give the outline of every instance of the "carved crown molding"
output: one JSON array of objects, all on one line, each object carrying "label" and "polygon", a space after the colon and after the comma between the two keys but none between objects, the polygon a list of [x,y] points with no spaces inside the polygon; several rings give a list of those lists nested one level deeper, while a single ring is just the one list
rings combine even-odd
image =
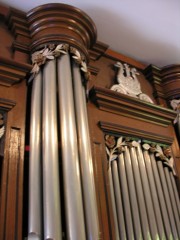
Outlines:
[{"label": "carved crown molding", "polygon": [[12,33],[16,36],[19,34],[21,35],[29,38],[30,36],[30,34],[26,17],[26,14],[23,12],[19,10],[12,8],[10,8],[10,11],[7,20],[8,26]]},{"label": "carved crown molding", "polygon": [[108,48],[109,46],[107,44],[97,41],[94,45],[92,49],[89,50],[90,58],[90,59],[95,61],[99,59],[103,54],[104,56],[104,54]]},{"label": "carved crown molding", "polygon": [[8,99],[0,98],[0,108],[1,110],[6,112],[12,109],[16,104],[17,103],[13,101]]},{"label": "carved crown molding", "polygon": [[31,65],[20,62],[19,62],[1,57],[0,58],[0,84],[6,86],[10,86],[14,84],[18,83],[26,77],[27,73],[29,73],[32,67]]},{"label": "carved crown molding", "polygon": [[153,94],[159,105],[160,104],[165,104],[165,96],[163,86],[162,87],[162,82],[161,69],[156,66],[152,65],[150,65],[144,69],[143,72],[143,73],[148,80],[152,85],[154,89],[154,90]]},{"label": "carved crown molding", "polygon": [[172,144],[173,140],[173,137],[161,135],[156,133],[149,132],[141,129],[141,130],[129,126],[124,127],[124,125],[117,124],[109,122],[101,121],[99,123],[100,128],[107,134],[111,133],[112,134],[119,135],[119,133],[123,134],[128,137],[131,136],[139,138],[144,139],[151,141],[155,141],[161,143],[168,144],[168,145]]},{"label": "carved crown molding", "polygon": [[11,7],[7,18],[7,24],[9,28],[15,39],[12,45],[13,50],[15,51],[15,50],[29,54],[30,50],[29,46],[30,44],[31,39],[30,38],[30,33],[28,24],[27,20],[26,15],[25,13],[19,10],[12,8]]},{"label": "carved crown molding", "polygon": [[153,65],[149,65],[147,68],[145,68],[143,72],[148,80],[151,82],[154,88],[154,94],[155,98],[165,99],[168,101],[174,98],[178,98],[180,95],[180,65],[176,64],[172,65],[171,65],[163,67],[164,68],[159,68]]},{"label": "carved crown molding", "polygon": [[177,65],[171,65],[163,67],[161,71],[163,83],[163,86],[164,90],[167,100],[170,100],[174,98],[179,98],[180,96],[180,64],[175,64]]},{"label": "carved crown molding", "polygon": [[95,44],[97,36],[97,31],[95,25],[90,17],[85,13],[79,9],[65,4],[55,3],[51,4],[47,4],[37,7],[33,9],[27,13],[27,18],[29,26],[30,34],[32,39],[31,50],[35,51],[43,45],[50,44],[50,43],[59,44],[60,42],[67,43],[72,46],[77,48],[85,55],[87,59],[89,55],[87,49],[89,49]]},{"label": "carved crown molding", "polygon": [[167,127],[174,120],[176,116],[176,112],[170,109],[165,108],[154,104],[148,103],[132,97],[107,89],[99,87],[93,87],[90,92],[90,99],[97,105],[99,109],[110,112],[125,116],[126,116],[144,121],[150,122],[154,124],[163,126]]}]

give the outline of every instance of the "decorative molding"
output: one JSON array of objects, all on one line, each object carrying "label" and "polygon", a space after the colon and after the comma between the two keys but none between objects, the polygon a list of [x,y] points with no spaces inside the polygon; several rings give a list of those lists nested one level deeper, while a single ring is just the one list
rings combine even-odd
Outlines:
[{"label": "decorative molding", "polygon": [[16,39],[18,35],[21,35],[25,37],[30,38],[30,34],[28,26],[27,18],[25,13],[19,10],[12,8],[10,8],[10,10],[9,15],[7,20],[8,26],[12,33],[13,33]]},{"label": "decorative molding", "polygon": [[154,88],[154,95],[156,99],[159,99],[159,103],[162,103],[161,100],[164,101],[165,98],[168,101],[172,99],[177,98],[180,96],[180,65],[176,64],[172,65],[166,66],[162,68],[159,68],[153,65],[149,65],[146,69],[143,70],[143,72],[146,77],[152,84]]},{"label": "decorative molding", "polygon": [[144,142],[140,139],[136,139],[132,137],[126,137],[122,136],[120,137],[116,137],[112,135],[105,135],[106,152],[108,156],[109,166],[110,166],[112,161],[117,160],[119,155],[123,152],[125,151],[125,150],[124,146],[133,147],[138,147],[140,143],[142,149],[149,152],[149,154],[154,154],[156,161],[162,161],[164,165],[168,167],[173,173],[175,177],[176,175],[176,174],[174,166],[174,160],[172,156],[171,150],[169,146],[164,146],[160,144],[158,144],[154,142],[147,142],[149,143]]},{"label": "decorative molding", "polygon": [[7,116],[6,113],[7,112],[13,108],[16,104],[15,102],[8,99],[6,99],[0,98],[0,138],[1,142],[0,147],[0,156],[3,156],[4,154],[4,141],[6,140],[2,139],[5,133],[6,129]]},{"label": "decorative molding", "polygon": [[31,71],[32,75],[29,80],[29,83],[39,71],[40,70],[40,66],[45,64],[47,60],[52,60],[56,58],[61,56],[62,54],[66,54],[69,52],[76,63],[80,66],[80,70],[84,73],[84,76],[86,80],[89,80],[90,74],[90,73],[88,70],[84,55],[79,52],[76,48],[72,47],[65,43],[64,43],[57,45],[51,44],[47,46],[46,46],[41,50],[37,51],[32,54],[32,58],[33,67]]},{"label": "decorative molding", "polygon": [[28,54],[30,53],[30,49],[29,44],[25,44],[24,42],[24,44],[17,42],[19,41],[14,41],[12,45],[13,50],[16,51],[14,50]]},{"label": "decorative molding", "polygon": [[104,56],[108,58],[108,59],[112,59],[114,61],[122,61],[127,63],[141,70],[143,70],[147,65],[141,63],[135,60],[134,59],[124,55],[116,52],[111,49],[107,49],[105,53],[104,52]]},{"label": "decorative molding", "polygon": [[173,140],[173,137],[166,137],[162,135],[161,135],[146,131],[137,129],[130,127],[125,127],[122,125],[112,123],[108,122],[100,121],[99,124],[100,128],[102,129],[104,133],[109,134],[109,133],[117,135],[121,134],[128,137],[130,136],[134,136],[136,138],[147,139],[154,142],[154,141],[165,144],[169,145],[172,144]]},{"label": "decorative molding", "polygon": [[0,108],[2,111],[6,111],[6,112],[12,109],[16,104],[17,103],[13,101],[8,99],[0,98]]},{"label": "decorative molding", "polygon": [[28,24],[26,16],[27,15],[23,12],[13,8],[10,8],[10,11],[7,20],[7,24],[11,32],[14,36],[15,39],[12,45],[12,50],[22,52],[28,54],[30,53],[30,49],[29,47],[31,39],[30,38],[30,33]]},{"label": "decorative molding", "polygon": [[92,75],[97,76],[100,70],[99,68],[89,65],[88,64],[88,69]]},{"label": "decorative molding", "polygon": [[126,63],[117,62],[114,66],[118,68],[117,77],[117,82],[120,84],[116,84],[111,87],[111,90],[119,92],[123,94],[128,95],[132,97],[138,98],[141,100],[148,102],[153,103],[153,102],[149,96],[143,93],[142,94],[140,83],[137,77],[139,74],[136,69],[137,68],[129,68],[129,65]]},{"label": "decorative molding", "polygon": [[150,143],[144,143],[142,146],[144,150],[148,150],[150,154],[151,153],[154,153],[156,161],[162,161],[163,163],[163,165],[167,166],[172,171],[174,176],[176,176],[176,173],[174,164],[174,160],[172,156],[171,150],[169,146],[163,147],[158,144]]},{"label": "decorative molding", "polygon": [[176,116],[176,112],[170,109],[165,108],[154,104],[148,103],[132,97],[107,89],[99,87],[93,87],[90,91],[90,99],[97,105],[99,109],[110,112],[120,115],[127,116],[131,118],[139,119],[144,122],[144,121],[154,123],[152,124],[160,125],[166,127],[171,124],[171,123],[174,119]]},{"label": "decorative molding", "polygon": [[167,100],[175,99],[180,97],[180,64],[173,64],[175,65],[171,65],[163,67],[161,71],[163,83],[163,87],[165,95]]},{"label": "decorative molding", "polygon": [[31,49],[33,52],[37,50],[44,45],[52,43],[57,44],[62,43],[66,43],[74,47],[80,51],[84,54],[87,60],[89,56],[87,49],[90,49],[95,44],[97,36],[97,31],[94,23],[90,17],[85,13],[79,9],[66,4],[57,3],[47,4],[34,8],[26,14],[29,26],[29,28],[32,40]]},{"label": "decorative molding", "polygon": [[109,166],[109,167],[111,166],[111,162],[115,160],[117,160],[119,154],[121,154],[124,150],[124,146],[127,146],[126,141],[123,141],[123,137],[121,137],[117,139],[116,140],[115,136],[109,135],[105,135],[106,152],[108,156]]},{"label": "decorative molding", "polygon": [[25,79],[27,74],[29,73],[31,69],[31,65],[19,62],[1,57],[0,58],[0,85],[8,86],[12,86],[14,84],[18,83],[24,79]]},{"label": "decorative molding", "polygon": [[168,80],[173,80],[177,78],[180,79],[180,64],[173,64],[175,65],[170,65],[163,67],[161,71],[162,73],[163,80],[164,82]]},{"label": "decorative molding", "polygon": [[93,46],[93,48],[89,50],[90,58],[90,59],[94,61],[98,60],[101,56],[103,56],[106,51],[107,50],[109,46],[107,44],[97,41]]},{"label": "decorative molding", "polygon": [[153,94],[155,98],[158,102],[158,104],[166,103],[165,102],[165,97],[163,88],[162,83],[161,69],[156,66],[152,65],[150,65],[144,69],[143,72],[143,73],[148,80],[152,85],[154,89],[154,93]]}]

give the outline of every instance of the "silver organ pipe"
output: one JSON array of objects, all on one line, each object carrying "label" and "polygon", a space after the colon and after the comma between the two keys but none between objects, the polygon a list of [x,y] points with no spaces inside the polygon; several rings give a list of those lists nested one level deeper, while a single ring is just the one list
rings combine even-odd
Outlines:
[{"label": "silver organ pipe", "polygon": [[[32,107],[31,112],[30,155],[29,182],[29,219],[28,240],[50,239],[55,240],[62,240],[64,235],[66,239],[83,240],[87,239],[92,240],[99,238],[99,227],[94,179],[92,158],[88,123],[87,118],[85,91],[82,82],[80,70],[81,66],[76,64],[72,68],[73,58],[73,54],[81,58],[81,54],[74,47],[71,53],[69,45],[65,44],[56,45],[53,50],[47,47],[34,53],[34,59],[39,59],[43,57],[42,69],[35,60],[33,69],[34,73],[32,97],[31,104]],[[65,209],[65,217],[61,211],[61,201],[64,201]],[[62,229],[62,221],[65,222],[66,229]],[[64,196],[60,196],[60,189],[63,195]],[[61,144],[59,149],[59,141]],[[86,66],[84,61],[83,66]],[[62,176],[59,175],[62,171]],[[62,178],[62,183],[59,182]]]},{"label": "silver organ pipe", "polygon": [[[125,223],[126,235],[127,239],[136,239],[175,240],[180,239],[180,227],[179,208],[180,206],[178,194],[174,176],[174,170],[171,163],[172,159],[168,156],[160,145],[145,141],[138,140],[128,137],[117,137],[109,135],[105,136],[106,147],[109,163],[109,167],[108,172],[111,173],[111,179],[117,179],[113,181],[113,186],[110,184],[112,200],[114,208],[114,216],[117,216],[122,202],[123,209],[121,210],[124,215],[124,220],[121,220],[123,226]],[[117,217],[117,224],[114,225],[120,233],[121,223]],[[110,145],[107,139],[109,138],[113,144]],[[114,200],[117,194],[118,194],[118,201]],[[121,190],[117,192],[119,185]],[[116,171],[116,166],[118,166],[118,171]],[[122,200],[119,200],[120,196]]]},{"label": "silver organ pipe", "polygon": [[47,62],[43,70],[43,123],[43,157],[43,192],[44,226],[44,239],[61,239],[62,237],[61,223],[60,200],[59,170],[58,142],[57,120],[57,116],[56,87],[56,64],[55,60]]},{"label": "silver organ pipe", "polygon": [[42,223],[41,221],[42,217],[41,202],[42,196],[41,165],[41,118],[42,112],[41,108],[42,100],[42,74],[40,71],[36,76],[34,80],[32,88],[31,105],[31,116],[30,123],[31,121],[30,136],[30,146],[31,152],[30,150],[29,167],[29,212],[28,216],[29,220],[28,233],[28,239],[32,238],[39,240],[42,238]]}]

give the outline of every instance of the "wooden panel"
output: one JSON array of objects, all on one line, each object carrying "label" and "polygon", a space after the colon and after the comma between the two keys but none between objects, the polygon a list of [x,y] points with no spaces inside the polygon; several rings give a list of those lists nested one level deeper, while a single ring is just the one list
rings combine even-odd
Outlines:
[{"label": "wooden panel", "polygon": [[[12,128],[11,127],[10,134],[9,154],[8,159],[8,172],[10,173],[8,177],[8,182],[9,188],[7,185],[7,191],[5,207],[6,211],[7,212],[5,222],[6,220],[5,227],[6,227],[5,232],[4,239],[13,239],[14,236],[17,235],[16,231],[18,230],[16,226],[16,224],[18,221],[18,200],[16,196],[18,188],[19,165],[20,159],[20,133],[21,135],[20,129]],[[11,231],[8,230],[11,229]]]},{"label": "wooden panel", "polygon": [[19,84],[13,87],[0,87],[0,96],[2,97],[0,103],[1,109],[7,111],[7,116],[5,137],[4,150],[4,156],[2,162],[1,187],[0,212],[0,240],[10,240],[15,239],[22,240],[22,218],[23,196],[23,178],[24,152],[25,120],[26,98],[26,85],[24,81]]},{"label": "wooden panel", "polygon": [[108,191],[109,191],[107,175],[106,176],[107,168],[108,164],[105,149],[104,140],[104,136],[103,131],[99,130],[101,129],[96,129],[96,134],[91,134],[92,140],[92,146],[93,160],[94,172],[96,191],[96,196],[98,209],[99,221],[99,227],[100,229],[99,236],[101,240],[115,240],[115,237],[113,233],[113,218],[111,215],[111,207],[109,195]]}]

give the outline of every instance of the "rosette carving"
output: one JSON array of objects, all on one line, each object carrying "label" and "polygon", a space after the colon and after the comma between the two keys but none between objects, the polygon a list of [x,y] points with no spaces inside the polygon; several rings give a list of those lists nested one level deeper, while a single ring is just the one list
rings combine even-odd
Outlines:
[{"label": "rosette carving", "polygon": [[110,167],[111,163],[111,162],[117,159],[118,155],[125,151],[125,146],[132,147],[137,147],[139,143],[132,138],[128,137],[121,137],[117,138],[111,135],[105,135],[106,152],[108,156],[109,164]]},{"label": "rosette carving", "polygon": [[118,138],[112,135],[105,135],[105,140],[106,150],[107,156],[108,154],[109,167],[111,166],[111,162],[118,159],[118,156],[125,151],[125,145],[129,148],[134,147],[138,147],[140,143],[141,149],[149,152],[149,154],[154,154],[156,161],[162,161],[165,166],[169,167],[172,172],[176,177],[176,174],[174,166],[174,160],[172,156],[171,150],[169,146],[163,145],[162,146],[156,143],[152,142],[149,143],[129,137],[122,137],[122,136]]},{"label": "rosette carving", "polygon": [[161,147],[160,145],[152,143],[152,144],[145,143],[142,145],[143,149],[150,151],[148,152],[150,153],[154,153],[155,159],[158,161],[162,161],[164,165],[169,167],[172,171],[174,176],[176,176],[176,172],[174,166],[174,159],[173,159],[170,147],[164,146],[166,147]]}]

